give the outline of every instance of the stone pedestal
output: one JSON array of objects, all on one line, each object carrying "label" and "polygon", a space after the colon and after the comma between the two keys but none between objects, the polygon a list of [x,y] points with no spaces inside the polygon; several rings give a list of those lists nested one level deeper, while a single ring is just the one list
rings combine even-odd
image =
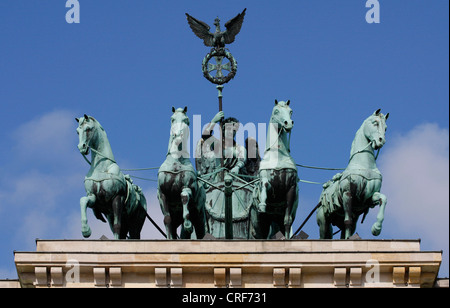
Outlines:
[{"label": "stone pedestal", "polygon": [[179,287],[186,288],[220,287],[239,288],[287,288],[310,287],[344,288],[381,287],[432,287],[436,279],[441,262],[442,252],[428,251],[420,251],[420,240],[225,240],[180,240],[176,241],[158,240],[123,241],[111,240],[37,240],[37,250],[32,252],[15,252],[15,261],[21,287],[110,287],[119,288],[134,287],[157,288]]}]

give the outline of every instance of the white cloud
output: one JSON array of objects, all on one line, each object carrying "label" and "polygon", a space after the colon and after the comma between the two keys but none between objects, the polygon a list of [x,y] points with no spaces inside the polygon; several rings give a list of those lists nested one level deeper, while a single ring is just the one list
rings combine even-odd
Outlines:
[{"label": "white cloud", "polygon": [[41,210],[47,210],[55,208],[68,192],[69,193],[78,182],[84,178],[80,173],[78,173],[55,175],[36,170],[32,170],[22,174],[16,174],[9,177],[8,183],[3,186],[8,190],[2,192],[0,196],[4,203],[21,207],[26,207],[38,208]]},{"label": "white cloud", "polygon": [[60,110],[51,112],[23,124],[11,134],[15,144],[14,148],[19,157],[27,159],[53,161],[65,160],[69,156],[73,156],[77,143],[76,127],[74,118],[71,112],[64,110]]},{"label": "white cloud", "polygon": [[424,124],[416,127],[406,134],[392,137],[386,144],[379,162],[379,168],[383,175],[383,184],[382,191],[388,199],[384,229],[397,238],[421,238],[423,247],[435,250],[444,250],[443,266],[448,276],[448,256],[446,261],[445,255],[448,255],[449,242],[449,129],[443,129],[434,124]]},{"label": "white cloud", "polygon": [[53,230],[58,226],[58,219],[47,211],[43,211],[38,207],[35,209],[30,209],[25,213],[21,224],[17,226],[16,235],[15,233],[16,240],[25,240],[30,242],[37,238],[44,238]]},{"label": "white cloud", "polygon": [[[9,172],[0,175],[0,212],[5,213],[7,207],[9,211],[21,211],[20,215],[16,213],[17,222],[12,233],[15,240],[20,242],[31,248],[35,238],[55,238],[82,239],[79,199],[85,195],[83,180],[88,167],[76,148],[78,142],[75,129],[76,125],[73,115],[70,111],[60,110],[45,114],[21,125],[11,133],[13,154],[8,165],[20,166],[17,168],[11,167]],[[144,194],[147,200],[148,213],[164,231],[163,218],[156,195],[156,187],[144,188]],[[109,238],[113,238],[109,225],[96,219],[91,209],[88,209],[88,217],[92,232],[91,239],[97,239],[104,235]],[[163,237],[147,219],[140,236],[144,239],[162,239]]]},{"label": "white cloud", "polygon": [[[12,136],[11,153],[0,176],[0,211],[4,222],[15,226],[7,230],[13,240],[17,242],[18,247],[28,246],[38,237],[51,237],[57,235],[64,226],[64,220],[60,218],[65,215],[72,206],[77,204],[83,189],[84,170],[79,166],[84,166],[81,156],[77,155],[76,145],[77,141],[75,128],[77,124],[69,111],[55,111],[36,118],[19,126],[10,136]],[[5,217],[6,212],[9,218]]]}]

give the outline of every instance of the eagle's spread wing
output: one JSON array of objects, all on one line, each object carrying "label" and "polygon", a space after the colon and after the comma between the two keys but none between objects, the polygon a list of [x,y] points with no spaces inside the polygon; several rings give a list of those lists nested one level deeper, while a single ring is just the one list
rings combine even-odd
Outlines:
[{"label": "eagle's spread wing", "polygon": [[214,42],[213,38],[214,38],[213,34],[209,31],[211,29],[210,28],[206,23],[195,18],[186,13],[188,23],[195,35],[204,40],[204,44],[207,46],[212,47]]},{"label": "eagle's spread wing", "polygon": [[230,20],[225,24],[226,29],[227,29],[224,33],[225,44],[229,44],[235,41],[235,36],[239,33],[243,23],[246,10],[246,8],[245,8],[242,13],[238,14],[237,16]]}]

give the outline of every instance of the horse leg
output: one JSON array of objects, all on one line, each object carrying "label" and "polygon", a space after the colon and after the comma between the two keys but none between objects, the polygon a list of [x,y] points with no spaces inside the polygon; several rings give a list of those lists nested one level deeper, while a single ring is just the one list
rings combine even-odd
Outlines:
[{"label": "horse leg", "polygon": [[121,225],[123,205],[123,200],[122,196],[119,195],[114,198],[112,202],[113,218],[112,225],[112,229],[114,236],[115,239],[125,239],[126,235],[121,234]]},{"label": "horse leg", "polygon": [[258,213],[258,217],[259,216],[257,228],[258,232],[257,231],[258,237],[256,238],[261,239],[268,239],[271,225],[271,220],[268,215],[267,213]]},{"label": "horse leg", "polygon": [[139,215],[141,216],[136,215],[136,220],[133,220],[133,222],[137,225],[131,226],[130,227],[129,234],[129,238],[132,239],[140,239],[140,235],[144,221],[145,221],[145,216]]},{"label": "horse leg", "polygon": [[258,219],[258,211],[255,204],[253,204],[250,208],[250,215],[249,219],[250,221],[249,228],[250,230],[249,231],[250,239],[258,239],[257,229]]},{"label": "horse leg", "polygon": [[193,231],[193,226],[191,221],[190,220],[190,215],[188,206],[190,201],[192,197],[192,190],[189,188],[185,187],[184,189],[183,187],[181,194],[181,198],[183,209],[183,229],[184,233],[182,238],[190,238],[190,235]]},{"label": "horse leg", "polygon": [[260,173],[261,185],[260,194],[259,198],[260,202],[258,206],[258,210],[261,212],[265,212],[266,210],[267,193],[270,189],[270,183],[267,174],[268,173],[264,170],[263,169]]},{"label": "horse leg", "polygon": [[372,199],[374,203],[379,203],[380,207],[379,211],[377,215],[377,220],[373,225],[371,229],[371,231],[374,236],[378,236],[381,232],[382,228],[382,224],[384,220],[384,216],[385,208],[387,203],[387,199],[386,196],[378,192],[377,192],[373,195]]},{"label": "horse leg", "polygon": [[267,239],[270,225],[267,220],[267,215],[266,213],[262,213],[260,212],[257,204],[253,204],[251,208],[250,215],[250,222],[251,226],[250,230],[252,239]]},{"label": "horse leg", "polygon": [[206,198],[205,193],[203,187],[198,187],[197,194],[197,195],[194,201],[195,210],[195,214],[191,219],[194,225],[196,235],[197,239],[203,239],[206,233],[208,228],[207,227],[205,211],[205,200]]},{"label": "horse leg", "polygon": [[344,219],[345,230],[346,231],[341,234],[341,238],[346,239],[348,239],[352,234],[352,226],[353,222],[352,215],[352,196],[351,192],[347,191],[343,193],[343,199]]},{"label": "horse leg", "polygon": [[287,200],[286,204],[287,204],[285,212],[284,221],[284,230],[286,240],[291,238],[291,227],[293,223],[295,213],[293,213],[294,203],[296,201],[297,191],[297,185],[292,185],[294,186],[291,186],[287,194]]},{"label": "horse leg", "polygon": [[318,226],[319,224],[319,229],[320,239],[332,239],[333,235],[332,228],[332,226],[325,214],[322,206],[319,206],[316,216]]},{"label": "horse leg", "polygon": [[131,224],[130,225],[129,229],[130,239],[140,239],[140,234],[146,218],[146,201],[141,199],[138,206],[135,211],[132,215],[130,219]]},{"label": "horse leg", "polygon": [[123,209],[120,220],[120,224],[119,239],[127,239],[128,233],[129,235],[130,226],[129,221],[130,223],[130,219],[127,212],[126,213],[125,204]]},{"label": "horse leg", "polygon": [[88,224],[87,215],[87,209],[88,207],[92,208],[94,206],[96,199],[95,195],[91,194],[87,196],[80,198],[81,218],[82,227],[81,229],[83,237],[87,238],[90,237],[90,236],[92,232]]},{"label": "horse leg", "polygon": [[170,240],[176,238],[176,235],[174,236],[172,228],[172,219],[170,215],[169,208],[166,198],[165,194],[161,192],[161,191],[158,187],[157,193],[157,197],[158,197],[162,213],[163,213],[164,219],[163,221],[165,226],[166,230],[167,239]]}]

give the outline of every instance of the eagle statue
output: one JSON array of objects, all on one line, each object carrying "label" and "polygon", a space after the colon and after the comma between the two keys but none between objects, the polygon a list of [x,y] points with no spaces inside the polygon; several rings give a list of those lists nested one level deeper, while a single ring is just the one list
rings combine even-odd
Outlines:
[{"label": "eagle statue", "polygon": [[186,13],[187,19],[190,27],[196,36],[203,40],[205,45],[209,47],[218,48],[224,48],[226,44],[230,44],[234,41],[236,36],[240,31],[245,16],[246,8],[242,12],[227,22],[225,24],[226,30],[222,32],[220,28],[220,22],[219,18],[216,18],[214,24],[216,26],[216,30],[214,33],[210,32],[210,27],[206,23],[195,18]]}]

